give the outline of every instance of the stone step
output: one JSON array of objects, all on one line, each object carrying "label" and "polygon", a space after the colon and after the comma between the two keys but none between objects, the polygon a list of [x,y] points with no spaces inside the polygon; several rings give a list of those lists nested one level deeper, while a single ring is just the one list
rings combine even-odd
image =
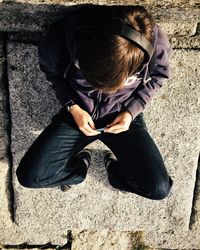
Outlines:
[{"label": "stone step", "polygon": [[[77,8],[77,5],[73,4],[71,6],[69,1],[64,7],[60,4],[53,5],[49,4],[31,4],[31,0],[30,3],[3,3],[0,4],[0,31],[7,32],[12,32],[16,31],[23,32],[23,31],[34,32],[44,31],[50,23],[59,18],[62,17],[66,9],[71,8]],[[157,5],[155,1],[155,5],[148,4],[146,6],[149,10],[155,17],[158,23],[162,24],[162,25],[169,35],[178,36],[191,36],[195,34],[197,25],[200,21],[199,13],[199,9],[195,7],[195,3],[181,6],[173,5],[166,12],[166,8],[162,8],[162,4],[158,4]]]},{"label": "stone step", "polygon": [[199,143],[200,133],[199,129],[200,119],[198,113],[199,101],[197,93],[200,92],[198,68],[199,68],[198,51],[174,50],[172,58],[172,75],[170,80],[166,82],[162,89],[153,100],[145,112],[145,119],[150,132],[162,154],[171,177],[174,181],[174,185],[169,197],[161,201],[149,200],[131,193],[124,194],[110,186],[102,160],[102,150],[107,148],[102,142],[96,141],[88,146],[92,150],[92,165],[84,182],[75,186],[65,194],[59,188],[33,189],[22,188],[16,178],[15,171],[23,155],[37,137],[50,122],[53,115],[57,113],[60,107],[53,91],[46,80],[44,75],[39,69],[36,46],[11,42],[8,45],[8,71],[12,122],[13,181],[15,194],[15,218],[18,226],[15,235],[9,230],[3,241],[15,244],[25,242],[32,244],[44,244],[48,242],[59,244],[64,244],[66,240],[61,237],[69,229],[73,228],[93,230],[101,230],[107,228],[112,230],[133,231],[153,231],[157,233],[180,230],[180,232],[188,230],[192,208],[194,186],[196,179],[196,172],[199,153]]},{"label": "stone step", "polygon": [[12,202],[10,192],[11,191],[10,186],[10,175],[8,159],[4,158],[4,160],[0,160],[0,199],[1,203],[0,210],[0,248],[2,243],[8,243],[4,240],[7,239],[7,232],[10,236],[11,235],[15,232],[14,228],[15,226],[13,225],[11,211],[10,211],[12,204]]},{"label": "stone step", "polygon": [[8,126],[9,120],[8,108],[7,106],[9,102],[8,97],[7,88],[8,88],[7,84],[6,69],[6,63],[4,47],[4,41],[5,37],[3,36],[4,37],[0,37],[0,159],[4,159],[6,157],[6,153],[8,145]]},{"label": "stone step", "polygon": [[[172,8],[176,7],[183,8],[189,8],[194,7],[198,8],[200,5],[199,0],[187,0],[189,1],[183,0],[175,0],[177,1],[171,0],[163,0],[158,2],[157,0],[142,0],[142,5],[151,7],[154,8],[156,7],[165,9],[166,8]],[[75,5],[78,3],[73,0],[68,0],[67,2],[63,0],[33,0],[1,0],[1,2],[8,3],[6,2],[13,3],[25,3],[39,5],[44,4],[49,5],[54,4],[67,5],[65,6],[71,5]],[[107,0],[80,0],[77,2],[80,4],[89,4],[110,5],[141,5],[141,2],[140,0],[131,0],[133,1],[127,0],[111,0],[113,1]]]}]

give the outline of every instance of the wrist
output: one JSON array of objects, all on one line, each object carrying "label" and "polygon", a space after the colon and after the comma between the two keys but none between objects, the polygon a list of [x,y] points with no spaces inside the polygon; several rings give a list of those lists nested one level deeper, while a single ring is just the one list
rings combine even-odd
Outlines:
[{"label": "wrist", "polygon": [[131,120],[133,120],[133,117],[130,111],[128,110],[123,111],[128,115],[130,116]]},{"label": "wrist", "polygon": [[78,104],[74,104],[70,106],[68,110],[70,113],[73,113],[73,111],[78,109],[79,108],[80,108]]},{"label": "wrist", "polygon": [[72,99],[70,100],[64,104],[64,106],[67,112],[70,112],[71,105],[72,107],[75,103],[76,104],[74,100]]}]

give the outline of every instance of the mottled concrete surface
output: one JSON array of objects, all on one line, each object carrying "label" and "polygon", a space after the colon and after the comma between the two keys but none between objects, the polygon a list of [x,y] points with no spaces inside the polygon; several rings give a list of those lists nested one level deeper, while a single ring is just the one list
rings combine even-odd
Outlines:
[{"label": "mottled concrete surface", "polygon": [[[64,234],[67,228],[90,229],[102,229],[109,228],[113,230],[152,230],[156,232],[174,230],[187,230],[189,223],[192,205],[193,192],[196,174],[197,162],[199,154],[199,126],[200,118],[198,114],[199,101],[197,93],[199,93],[199,75],[196,74],[199,63],[194,51],[176,50],[172,55],[172,73],[171,80],[165,83],[162,90],[156,96],[145,112],[145,118],[150,132],[161,151],[170,174],[174,181],[174,185],[169,197],[161,201],[154,201],[132,194],[126,194],[114,189],[109,185],[101,157],[101,150],[106,147],[99,141],[92,143],[89,147],[93,149],[93,156],[92,165],[84,182],[74,187],[66,193],[62,193],[58,188],[36,189],[28,189],[21,187],[16,179],[14,170],[13,174],[15,195],[15,219],[20,231],[20,237],[9,235],[8,231],[5,239],[11,243],[30,242],[31,244],[51,242],[62,243],[60,235]],[[12,133],[13,171],[16,167],[22,156],[39,133],[48,125],[53,114],[58,111],[59,105],[38,67],[36,47],[17,43],[8,43],[8,52],[10,101],[13,124]]]},{"label": "mottled concrete surface", "polygon": [[[166,133],[163,138],[165,142],[161,146],[162,151],[165,156],[165,160],[169,167],[173,166],[171,170],[175,178],[174,192],[176,193],[176,200],[183,200],[184,195],[192,199],[192,194],[193,190],[191,180],[195,180],[197,165],[198,167],[198,162],[200,143],[200,132],[199,128],[200,120],[200,100],[199,91],[200,74],[198,68],[199,61],[197,51],[176,50],[172,58],[172,74],[171,81],[166,84],[162,93],[159,93],[161,99],[152,100],[151,107],[152,116],[157,114],[156,106],[163,107],[162,115],[159,119],[157,129],[161,126],[167,126],[170,137],[167,139]],[[187,248],[193,248],[198,249],[200,245],[200,239],[198,234],[199,230],[199,226],[195,220],[196,230],[185,232],[181,227],[177,226],[176,231],[169,227],[168,227],[164,233],[154,230],[149,230],[146,234],[148,244],[158,247],[161,246],[164,248],[178,248],[182,249]],[[191,188],[191,194],[188,189],[185,194],[180,194],[183,189],[190,186]],[[179,213],[183,211],[184,208],[189,207],[189,202],[182,207],[179,207]],[[173,209],[176,210],[178,204],[174,203]],[[153,135],[156,131],[154,126],[152,131]],[[175,81],[174,77],[177,73],[177,78]],[[172,211],[171,218],[175,215]],[[190,208],[192,213],[192,202]],[[195,199],[199,199],[198,194]],[[196,61],[197,68],[194,66]],[[191,171],[193,167],[193,175]],[[195,209],[199,211],[199,207]],[[147,110],[146,115],[149,114]],[[180,187],[178,183],[181,183]]]},{"label": "mottled concrete surface", "polygon": [[5,87],[3,83],[5,79],[6,71],[5,73],[6,68],[5,63],[5,57],[3,47],[3,35],[0,39],[0,159],[4,159],[6,156],[6,149],[8,145],[7,127],[8,121],[8,115],[6,111],[6,91]]},{"label": "mottled concrete surface", "polygon": [[[7,229],[6,231],[10,229],[11,233],[13,231],[13,227],[11,217],[9,211],[8,192],[9,192],[7,182],[8,184],[8,162],[4,161],[0,161],[0,180],[1,178],[0,187],[0,199],[1,203],[0,210],[0,234],[4,235],[3,234],[5,229]],[[1,244],[1,240],[0,242]]]},{"label": "mottled concrete surface", "polygon": [[[78,6],[72,3],[66,2],[66,6],[59,4],[49,5],[45,4],[33,5],[27,1],[24,3],[19,3],[21,4],[13,3],[4,3],[0,4],[0,31],[33,31],[31,32],[41,31],[45,30],[49,23],[63,16],[65,12],[68,8],[73,8]],[[168,33],[170,35],[176,35],[180,36],[186,35],[191,36],[195,33],[197,24],[199,21],[199,7],[189,6],[188,5],[187,9],[182,7],[176,7],[170,8],[166,11],[166,7],[162,8],[158,5],[150,5],[150,4],[146,6],[150,12],[154,15],[158,23],[161,23]],[[80,0],[79,5],[82,4]],[[113,5],[114,3],[110,4]]]},{"label": "mottled concrete surface", "polygon": [[[113,1],[107,0],[91,0],[87,1],[81,0],[74,1],[66,0],[68,1],[60,0],[9,0],[9,4],[10,3],[23,3],[40,4],[44,4],[42,3],[49,4],[60,4],[64,5],[81,4],[89,3],[96,4],[115,5],[113,4],[120,5],[126,5],[141,4],[141,1],[137,0],[131,0],[133,1],[127,0],[111,0]],[[155,7],[164,8],[168,7],[169,8],[176,7],[183,8],[194,7],[198,7],[199,5],[199,0],[188,0],[190,1],[182,0],[163,0],[158,2],[157,0],[142,0],[142,4],[146,6],[151,6]],[[8,0],[2,0],[2,2],[7,2]]]}]

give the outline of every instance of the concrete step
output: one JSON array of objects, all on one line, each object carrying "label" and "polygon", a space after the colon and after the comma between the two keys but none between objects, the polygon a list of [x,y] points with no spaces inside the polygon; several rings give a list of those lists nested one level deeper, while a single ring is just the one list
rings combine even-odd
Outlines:
[{"label": "concrete step", "polygon": [[[69,1],[63,7],[62,3],[53,5],[48,2],[48,4],[35,4],[31,1],[22,2],[18,3],[14,1],[7,3],[0,3],[0,31],[11,32],[18,31],[22,32],[24,31],[41,32],[45,30],[51,22],[63,16],[66,9],[71,8],[76,8],[84,3],[80,1],[79,5],[73,3]],[[146,6],[144,2],[144,4],[155,17],[158,23],[162,24],[163,28],[166,30],[169,35],[178,36],[193,36],[196,32],[197,25],[200,21],[198,4],[194,0],[193,4],[176,4],[176,1],[171,2],[171,7],[166,10],[167,2],[160,2],[154,1],[153,4],[150,4],[151,1],[146,1]],[[100,4],[107,3],[104,1],[100,2]],[[115,3],[112,1],[112,5]],[[131,2],[132,6],[134,3]],[[135,2],[138,3],[139,1]]]},{"label": "concrete step", "polygon": [[[200,92],[198,66],[199,68],[198,51],[174,50],[172,58],[172,75],[170,80],[166,82],[162,89],[152,101],[145,111],[145,119],[150,132],[162,154],[171,177],[174,181],[174,185],[169,197],[161,201],[149,200],[131,193],[122,193],[109,185],[106,172],[102,160],[102,150],[107,148],[99,140],[87,146],[92,149],[92,165],[84,182],[74,187],[65,194],[59,188],[33,189],[27,189],[20,186],[15,175],[15,171],[22,156],[45,127],[50,123],[52,116],[58,112],[60,106],[43,73],[39,70],[36,46],[11,42],[8,45],[8,69],[11,113],[13,122],[12,127],[13,179],[15,195],[15,218],[18,226],[13,236],[12,230],[6,228],[3,241],[14,244],[28,242],[32,244],[43,244],[50,241],[57,244],[62,244],[66,241],[61,236],[70,228],[93,230],[101,230],[107,228],[112,230],[133,231],[153,231],[161,234],[170,230],[182,232],[187,231],[189,227],[193,201],[193,193],[196,180],[196,173],[199,154],[199,130],[200,118],[198,114],[199,101],[197,93]],[[199,240],[195,239],[195,245],[199,244]],[[171,246],[178,246],[174,241]]]}]

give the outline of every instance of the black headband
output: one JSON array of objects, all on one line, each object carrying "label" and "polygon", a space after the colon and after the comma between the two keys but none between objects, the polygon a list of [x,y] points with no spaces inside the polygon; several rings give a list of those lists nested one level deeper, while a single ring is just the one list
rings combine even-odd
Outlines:
[{"label": "black headband", "polygon": [[120,21],[116,20],[111,20],[110,22],[106,22],[106,23],[101,21],[101,23],[96,21],[96,22],[91,25],[90,23],[85,23],[85,22],[75,26],[75,30],[84,29],[96,29],[105,30],[117,35],[121,36],[126,39],[132,42],[141,49],[144,53],[144,59],[143,63],[147,63],[151,57],[154,49],[152,45],[143,34],[139,32],[134,29],[134,28],[127,24],[122,24]]}]

